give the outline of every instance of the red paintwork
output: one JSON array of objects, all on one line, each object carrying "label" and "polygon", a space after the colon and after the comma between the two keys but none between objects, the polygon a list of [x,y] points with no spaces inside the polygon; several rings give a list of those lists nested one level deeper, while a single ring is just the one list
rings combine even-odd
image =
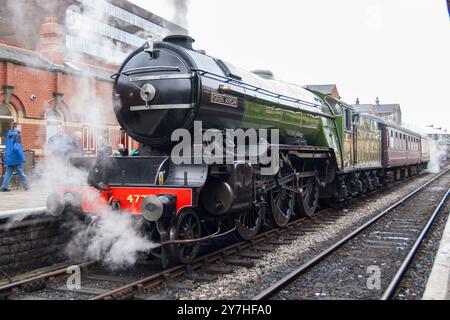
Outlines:
[{"label": "red paintwork", "polygon": [[[385,149],[383,150],[384,156],[384,161],[383,166],[388,167],[399,167],[411,165],[415,165],[421,163],[421,150],[420,142],[415,144],[419,146],[419,150],[412,149],[411,144],[416,142],[405,141],[396,148],[393,147],[390,142],[391,142],[389,130],[392,127],[385,127],[384,129],[385,145],[384,143]],[[399,133],[404,134],[416,138],[421,139],[420,136],[415,135],[397,128],[393,128]]]},{"label": "red paintwork", "polygon": [[[107,191],[100,192],[99,190],[93,187],[79,187],[75,189],[71,188],[60,189],[60,194],[69,193],[77,193],[82,195],[82,211],[86,213],[95,213],[100,212],[108,208],[108,202],[111,197],[113,197],[114,201],[119,201],[121,206],[121,210],[139,215],[141,214],[141,202],[146,196],[155,195],[155,196],[172,194],[177,196],[177,200],[176,207],[177,213],[183,208],[193,206],[193,190],[188,188],[156,188],[152,187],[146,188],[124,187],[106,187]],[[130,204],[130,194],[133,198],[133,202]]]}]

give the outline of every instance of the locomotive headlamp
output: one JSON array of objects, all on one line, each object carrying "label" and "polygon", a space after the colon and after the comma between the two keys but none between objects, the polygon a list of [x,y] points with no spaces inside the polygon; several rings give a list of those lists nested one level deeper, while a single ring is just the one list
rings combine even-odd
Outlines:
[{"label": "locomotive headlamp", "polygon": [[154,86],[148,83],[141,87],[140,94],[142,100],[146,102],[146,104],[147,104],[155,98],[156,94],[156,90]]},{"label": "locomotive headlamp", "polygon": [[142,202],[141,207],[142,214],[145,219],[150,222],[155,222],[159,220],[163,215],[172,212],[175,208],[175,197],[171,196],[158,196],[150,195],[145,198]]},{"label": "locomotive headlamp", "polygon": [[60,195],[56,193],[52,193],[47,199],[47,212],[51,215],[55,217],[58,217],[62,215],[66,207],[66,202],[64,198]]}]

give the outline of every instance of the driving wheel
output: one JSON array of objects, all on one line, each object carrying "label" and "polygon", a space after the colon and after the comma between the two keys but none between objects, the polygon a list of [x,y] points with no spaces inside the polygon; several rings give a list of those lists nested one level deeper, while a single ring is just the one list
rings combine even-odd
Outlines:
[{"label": "driving wheel", "polygon": [[180,241],[180,243],[170,244],[170,251],[173,258],[178,262],[184,264],[188,264],[193,262],[199,252],[200,244],[197,242],[188,242],[184,243],[182,242],[201,238],[201,223],[197,214],[194,210],[190,209],[189,210],[185,210],[175,217],[171,223],[170,230],[170,241]]}]

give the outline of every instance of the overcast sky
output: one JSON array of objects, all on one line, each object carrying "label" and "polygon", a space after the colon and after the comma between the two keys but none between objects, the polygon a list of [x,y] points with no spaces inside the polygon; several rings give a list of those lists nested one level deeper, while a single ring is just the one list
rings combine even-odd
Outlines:
[{"label": "overcast sky", "polygon": [[[221,58],[246,69],[271,69],[279,79],[304,85],[337,83],[342,99],[353,104],[358,96],[362,103],[373,103],[378,95],[382,103],[401,103],[404,121],[415,127],[423,127],[429,123],[450,128],[450,23],[445,0],[279,0],[275,1],[261,0],[190,0],[188,22],[189,34],[196,39],[196,48],[206,50],[209,55]],[[169,20],[173,20],[175,10],[171,0],[131,0],[136,4]]]}]

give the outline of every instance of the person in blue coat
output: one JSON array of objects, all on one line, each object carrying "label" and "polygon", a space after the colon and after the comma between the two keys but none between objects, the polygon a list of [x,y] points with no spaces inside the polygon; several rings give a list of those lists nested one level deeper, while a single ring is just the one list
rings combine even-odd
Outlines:
[{"label": "person in blue coat", "polygon": [[23,165],[26,161],[25,160],[21,138],[21,126],[15,122],[13,125],[13,129],[7,133],[6,147],[4,155],[3,163],[6,168],[2,186],[2,192],[8,192],[11,179],[13,173],[16,172],[19,177],[21,182],[26,190],[30,189],[29,188],[29,183],[28,179],[23,170]]}]

